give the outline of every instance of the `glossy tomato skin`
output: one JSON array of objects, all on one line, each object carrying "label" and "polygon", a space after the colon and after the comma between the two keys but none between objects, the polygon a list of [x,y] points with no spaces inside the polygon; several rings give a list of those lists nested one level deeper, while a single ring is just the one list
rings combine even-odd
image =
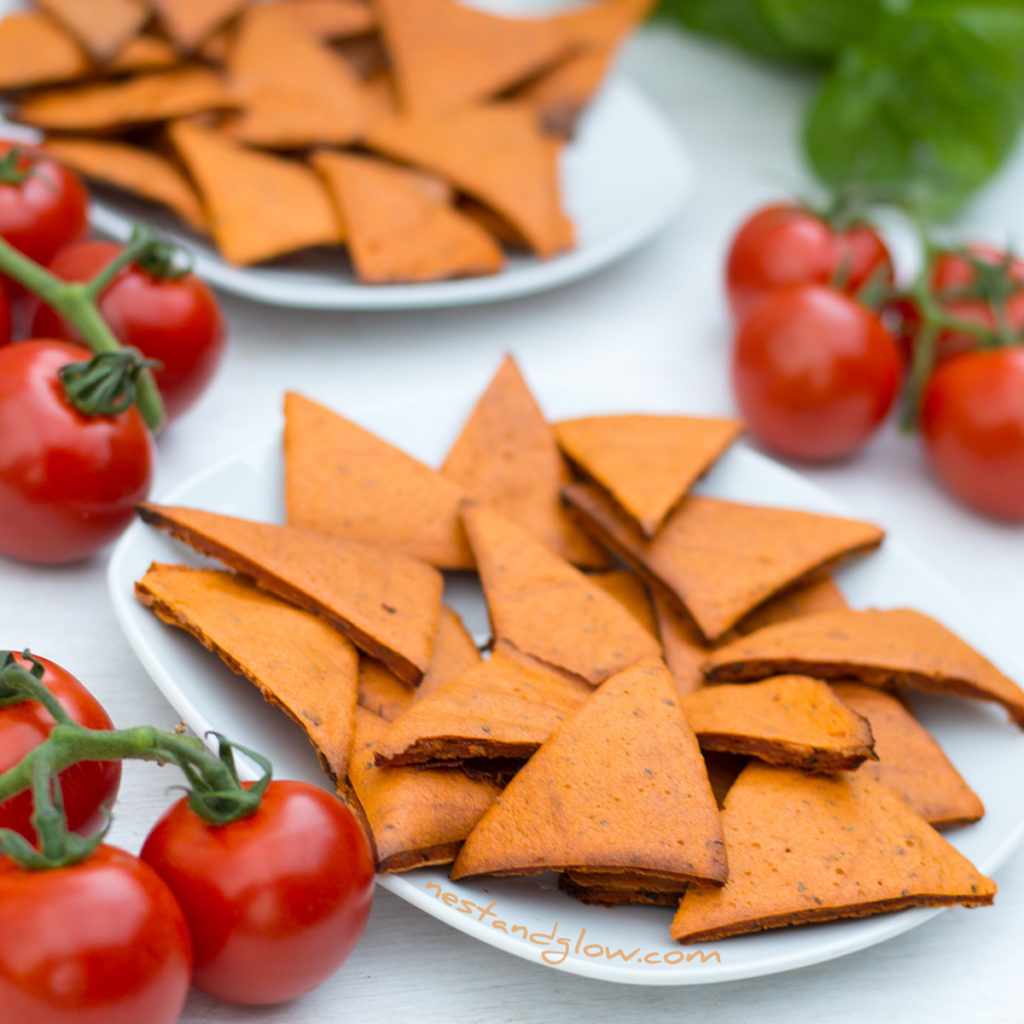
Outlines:
[{"label": "glossy tomato skin", "polygon": [[923,393],[920,425],[929,461],[938,479],[967,505],[992,517],[1019,522],[1024,520],[1024,347],[969,352],[947,360],[935,369]]},{"label": "glossy tomato skin", "polygon": [[0,348],[0,554],[40,563],[63,563],[88,557],[116,538],[132,522],[134,505],[147,496],[152,478],[154,451],[151,437],[136,407],[116,416],[87,417],[69,404],[58,378],[58,368],[70,362],[89,361],[89,351],[63,341],[38,339]]},{"label": "glossy tomato skin", "polygon": [[0,858],[0,1011],[4,1024],[174,1024],[188,994],[191,963],[190,939],[184,917],[168,889],[149,867],[123,850],[103,845],[85,861],[73,867],[27,872],[8,858]]},{"label": "glossy tomato skin", "polygon": [[[124,268],[99,298],[99,311],[119,341],[164,364],[154,373],[171,422],[188,409],[206,389],[223,357],[226,335],[224,319],[211,289],[192,273],[176,278],[160,279],[134,263]],[[69,281],[91,280],[121,252],[124,246],[106,241],[78,241],[61,249],[47,266],[56,276]],[[37,299],[32,304],[31,335],[38,337],[55,337],[75,341],[81,340],[73,326]]]},{"label": "glossy tomato skin", "polygon": [[[961,321],[994,332],[998,325],[989,304],[984,298],[956,297],[956,292],[975,284],[976,270],[965,256],[955,252],[940,252],[935,259],[928,285],[946,313]],[[1006,301],[1004,316],[1006,326],[1018,334],[1024,335],[1024,261],[1014,260],[1009,266],[1006,276],[1010,284],[1017,287]],[[905,358],[910,361],[921,324],[921,317],[915,302],[904,298],[893,306],[901,318],[900,339],[905,351]],[[939,362],[964,352],[972,351],[978,347],[977,339],[960,331],[944,329],[938,333],[935,343],[935,360]],[[1006,260],[1006,252],[985,243],[970,243],[965,248],[977,259],[996,266]]]},{"label": "glossy tomato skin", "polygon": [[790,203],[779,203],[760,208],[742,224],[732,241],[726,262],[726,288],[729,304],[737,323],[741,323],[764,297],[781,288],[801,284],[829,284],[838,273],[845,277],[842,290],[852,295],[877,272],[889,284],[894,276],[892,259],[887,247],[875,229],[864,223],[840,230],[804,207]]},{"label": "glossy tomato skin", "polygon": [[81,179],[75,172],[51,159],[38,150],[0,139],[0,157],[6,157],[16,144],[21,155],[17,162],[19,170],[31,170],[30,174],[18,183],[0,183],[0,235],[18,250],[40,263],[46,264],[61,247],[82,235],[87,226],[88,193]]},{"label": "glossy tomato skin", "polygon": [[845,295],[825,286],[807,285],[783,289],[766,298],[739,329],[733,353],[732,380],[738,405],[751,433],[763,446],[788,457],[809,461],[829,461],[847,456],[863,445],[883,421],[895,398],[900,371],[898,346],[878,318]]},{"label": "glossy tomato skin", "polygon": [[364,930],[372,900],[374,869],[369,845],[353,815],[337,797],[317,787],[295,781],[273,781],[257,813],[223,826],[209,825],[192,812],[184,798],[172,807],[152,829],[139,855],[165,880],[184,910],[191,931],[195,956],[193,984],[202,991],[235,1004],[273,1004],[303,995],[327,979],[348,957]]},{"label": "glossy tomato skin", "polygon": [[[91,835],[105,823],[104,809],[110,810],[116,798],[121,778],[120,761],[104,762],[80,762],[60,772],[61,791],[68,825],[73,831]],[[12,767],[49,736],[54,724],[49,712],[37,701],[24,701],[0,707],[0,774]],[[34,656],[44,666],[43,683],[74,721],[91,729],[113,729],[113,724],[103,707],[75,676],[48,659]],[[31,823],[33,804],[30,792],[26,791],[0,804],[0,827],[13,829],[33,842],[37,839]],[[28,670],[32,663],[16,652],[15,659]]]}]

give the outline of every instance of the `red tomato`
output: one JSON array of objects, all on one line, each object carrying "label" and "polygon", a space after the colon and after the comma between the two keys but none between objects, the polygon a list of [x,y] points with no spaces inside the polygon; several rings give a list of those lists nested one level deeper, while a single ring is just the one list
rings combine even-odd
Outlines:
[{"label": "red tomato", "polygon": [[1017,521],[1024,520],[1024,347],[980,351],[959,355],[942,363],[933,373],[926,386],[923,397],[920,424],[931,466],[942,483],[966,504],[990,516]]},{"label": "red tomato", "polygon": [[69,403],[56,373],[62,365],[91,359],[88,350],[57,340],[32,340],[0,349],[0,553],[34,562],[59,563],[84,558],[108,544],[132,521],[134,505],[148,495],[153,469],[153,442],[136,407],[115,416],[86,417]]},{"label": "red tomato", "polygon": [[5,161],[0,171],[0,235],[18,250],[40,263],[47,263],[60,248],[80,236],[87,227],[88,193],[79,175],[34,149],[8,140],[0,140],[0,160]]},{"label": "red tomato", "polygon": [[9,858],[0,858],[0,1004],[3,1020],[9,1024],[174,1024],[188,994],[191,962],[189,933],[181,910],[160,878],[140,860],[114,847],[101,846],[86,861],[71,867],[27,872]]},{"label": "red tomato", "polygon": [[[75,831],[90,835],[104,823],[104,809],[113,805],[120,785],[121,767],[120,761],[102,762],[75,763],[59,775],[68,827]],[[29,700],[0,707],[0,774],[16,765],[25,755],[48,737],[54,725],[53,719],[40,703]],[[45,669],[42,682],[77,723],[93,729],[112,729],[113,725],[107,713],[91,693],[69,672],[45,658],[36,657]],[[33,808],[31,793],[26,791],[0,804],[0,827],[13,829],[34,842],[36,837],[30,821]],[[15,659],[26,668],[31,668],[31,662],[15,652]]]},{"label": "red tomato", "polygon": [[732,379],[738,404],[752,434],[766,447],[787,456],[810,461],[826,461],[846,456],[860,447],[883,421],[896,395],[900,364],[897,346],[878,318],[842,293],[820,285],[803,285],[781,290],[767,297],[741,326],[733,352]]},{"label": "red tomato", "polygon": [[765,296],[783,287],[800,284],[837,284],[835,277],[843,276],[842,290],[852,295],[878,271],[887,284],[893,281],[893,265],[889,251],[877,232],[866,223],[838,230],[821,217],[799,205],[782,203],[762,207],[743,223],[731,243],[726,266],[726,287],[729,303],[736,321],[740,323]]},{"label": "red tomato", "polygon": [[[997,330],[997,323],[990,304],[985,298],[956,295],[977,284],[975,267],[959,253],[943,252],[938,255],[932,267],[930,289],[946,313],[962,321],[993,332]],[[1006,327],[1024,338],[1024,261],[1013,260],[1003,278],[1011,293],[1005,301],[1003,317]],[[978,339],[959,331],[948,329],[939,332],[935,345],[935,360],[940,361],[957,354],[977,349]],[[921,326],[921,318],[915,303],[909,299],[895,303],[895,308],[902,318],[901,339],[908,361]],[[984,243],[971,243],[965,248],[978,259],[996,267],[1006,260],[1006,252]]]},{"label": "red tomato", "polygon": [[193,985],[208,994],[237,1004],[269,1004],[294,998],[317,987],[343,963],[361,937],[370,910],[374,880],[374,866],[368,843],[352,813],[339,799],[318,787],[290,780],[270,783],[258,812],[224,826],[208,825],[189,808],[186,798],[176,803],[152,829],[139,855],[164,879],[184,910],[192,936],[195,955]]},{"label": "red tomato", "polygon": [[[225,325],[217,300],[206,284],[192,273],[176,278],[157,278],[135,263],[124,268],[99,298],[99,311],[116,337],[125,345],[137,348],[147,357],[159,360],[164,366],[154,374],[166,407],[168,421],[175,419],[198,399],[219,366],[225,347]],[[49,270],[66,281],[86,281],[92,279],[122,251],[123,245],[102,241],[79,241],[64,248],[49,262]],[[81,340],[74,328],[50,308],[35,300],[30,332],[35,337],[56,337],[74,341]]]}]

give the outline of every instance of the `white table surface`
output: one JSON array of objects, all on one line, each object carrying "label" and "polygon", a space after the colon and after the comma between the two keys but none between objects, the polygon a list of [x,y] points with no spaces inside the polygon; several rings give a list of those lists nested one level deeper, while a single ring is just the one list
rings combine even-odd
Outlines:
[{"label": "white table surface", "polygon": [[[459,311],[389,314],[297,313],[226,299],[233,337],[226,365],[211,391],[162,441],[155,495],[277,425],[283,389],[301,390],[349,414],[431,388],[472,397],[484,386],[505,350],[514,352],[529,379],[571,379],[582,361],[589,373],[674,379],[681,409],[724,414],[733,410],[726,372],[729,327],[720,287],[722,259],[732,228],[759,201],[809,188],[797,151],[799,115],[808,80],[655,27],[633,41],[623,68],[664,110],[695,159],[699,179],[694,200],[670,228],[634,256],[585,282],[539,297]],[[182,1024],[253,1021],[293,1024],[405,1020],[432,1023],[711,1020],[716,1024],[893,1021],[994,1023],[1024,1022],[1024,849],[995,873],[1000,889],[994,908],[948,911],[907,935],[840,960],[762,979],[681,989],[642,988],[590,981],[535,965],[477,943],[380,890],[365,937],[344,968],[323,988],[289,1005],[262,1009],[231,1008],[194,992],[181,1017]],[[882,523],[941,571],[971,605],[1024,654],[1024,530],[984,521],[953,504],[928,477],[913,441],[888,429],[855,461],[807,473],[865,517]],[[120,726],[146,721],[170,728],[177,717],[151,683],[121,635],[106,596],[103,555],[74,568],[40,569],[0,559],[0,647],[30,647],[72,669],[100,697]],[[136,852],[150,824],[170,799],[171,771],[135,764],[128,767],[111,839]],[[963,219],[965,234],[997,240],[1024,238],[1024,150]]]}]

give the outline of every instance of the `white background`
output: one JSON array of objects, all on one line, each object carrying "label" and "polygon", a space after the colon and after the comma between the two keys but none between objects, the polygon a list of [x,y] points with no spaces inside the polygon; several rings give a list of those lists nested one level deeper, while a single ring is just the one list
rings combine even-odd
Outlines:
[{"label": "white background", "polygon": [[[809,189],[797,152],[799,113],[811,81],[660,29],[648,29],[631,46],[622,69],[663,109],[689,150],[699,172],[695,197],[676,223],[638,254],[589,280],[540,297],[463,310],[382,314],[296,313],[225,299],[233,334],[227,364],[206,399],[160,441],[160,469],[154,495],[277,426],[283,389],[295,388],[350,414],[427,390],[463,395],[467,402],[482,388],[508,349],[534,381],[588,379],[675,380],[680,410],[726,413],[732,410],[726,373],[729,327],[720,290],[721,266],[730,231],[760,201]],[[842,960],[764,979],[699,988],[665,989],[623,987],[573,977],[528,963],[472,941],[380,890],[364,941],[331,983],[294,1004],[259,1010],[227,1007],[194,993],[180,1020],[187,1023],[240,1021],[311,1024],[360,1021],[498,1022],[710,1020],[720,1024],[759,1022],[969,1021],[988,1024],[1024,1021],[1024,850],[995,874],[1001,890],[993,909],[953,910],[905,936]],[[889,429],[854,462],[807,473],[864,517],[878,521],[932,563],[1018,652],[1024,653],[1024,527],[997,526],[956,507],[929,479],[914,442]],[[103,556],[73,568],[42,569],[0,560],[0,647],[31,647],[72,669],[98,694],[121,726],[147,721],[168,728],[177,718],[146,676],[120,634],[105,594]],[[963,219],[963,236],[1002,240],[1024,237],[1024,152],[1020,154]],[[171,774],[149,766],[130,765],[112,839],[134,851],[168,799]]]}]

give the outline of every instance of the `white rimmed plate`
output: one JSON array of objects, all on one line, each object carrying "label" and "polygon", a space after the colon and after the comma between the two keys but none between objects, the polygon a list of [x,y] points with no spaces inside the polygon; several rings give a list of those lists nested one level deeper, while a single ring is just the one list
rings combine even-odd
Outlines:
[{"label": "white rimmed plate", "polygon": [[[694,947],[677,946],[667,935],[672,912],[662,907],[587,907],[556,891],[552,876],[451,883],[443,870],[426,869],[378,878],[381,885],[430,914],[480,940],[539,964],[603,980],[639,984],[703,984],[775,973],[838,957],[893,937],[927,921],[941,910],[917,909],[884,916],[767,932]],[[134,600],[133,585],[152,561],[201,562],[196,555],[159,532],[137,523],[121,539],[110,562],[109,581],[114,608],[128,639],[159,688],[193,730],[202,735],[213,728],[272,756],[278,777],[297,777],[327,785],[311,749],[296,725],[262,701],[254,687],[231,672],[182,631],[165,626]],[[921,696],[915,708],[986,805],[986,817],[978,824],[946,836],[986,874],[1000,865],[1024,832],[1024,790],[1011,781],[1024,775],[1024,738],[998,709],[959,699]],[[938,617],[1017,679],[1024,677],[1010,652],[930,570],[889,537],[879,552],[844,570],[838,580],[854,607],[908,605]],[[161,497],[163,501],[259,519],[281,521],[283,511],[280,439],[275,435],[208,468]],[[855,514],[795,473],[743,447],[734,447],[700,485],[700,490],[727,498],[832,513]],[[438,463],[473,401],[465,395],[433,395],[428,398],[369,410],[356,417],[362,424],[428,462]],[[599,402],[590,394],[557,386],[537,392],[552,419],[602,411],[636,411],[628,396]],[[447,595],[477,635],[486,633],[486,615],[475,586],[458,579]],[[673,411],[669,389],[647,383],[645,411]]]}]

